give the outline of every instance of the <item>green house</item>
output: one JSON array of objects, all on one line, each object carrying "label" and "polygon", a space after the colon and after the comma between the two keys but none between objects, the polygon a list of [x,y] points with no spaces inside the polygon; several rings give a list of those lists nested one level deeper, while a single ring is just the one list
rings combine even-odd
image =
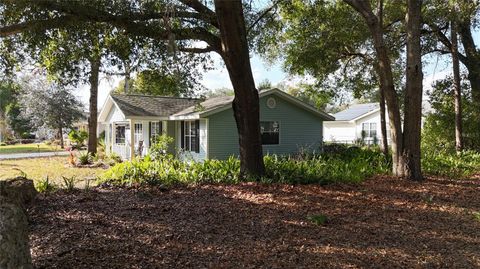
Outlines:
[{"label": "green house", "polygon": [[[103,124],[106,131],[106,139],[107,153],[115,153],[126,159],[147,154],[152,141],[152,137],[159,134],[166,134],[174,138],[174,142],[170,151],[181,158],[188,158],[199,161],[209,158],[222,159],[239,155],[239,151],[237,130],[232,107],[233,96],[216,97],[203,100],[188,98],[181,98],[128,94],[111,94],[107,99],[99,115],[99,124]],[[288,94],[277,89],[271,89],[259,92],[260,102],[260,119],[263,148],[264,154],[277,154],[284,155],[297,153],[301,150],[318,151],[322,145],[323,133],[323,121],[335,120],[332,116],[311,106]]]}]

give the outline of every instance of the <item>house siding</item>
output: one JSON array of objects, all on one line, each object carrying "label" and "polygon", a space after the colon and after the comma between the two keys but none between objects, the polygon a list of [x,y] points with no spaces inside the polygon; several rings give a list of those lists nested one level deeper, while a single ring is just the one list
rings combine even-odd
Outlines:
[{"label": "house siding", "polygon": [[[279,145],[263,145],[263,150],[264,154],[276,154],[283,155],[296,153],[302,148],[312,151],[319,151],[322,142],[323,120],[317,116],[273,94],[260,97],[260,121],[279,121]],[[209,149],[208,154],[209,158],[216,159],[225,159],[231,156],[239,156],[239,149],[237,129],[232,108],[209,116],[208,130],[209,134],[208,141]],[[275,98],[276,106],[270,109],[266,104],[269,97]]]},{"label": "house siding", "polygon": [[[362,123],[376,123],[376,128],[378,143],[381,143],[382,138],[381,129],[380,113],[379,111],[351,122],[339,121],[325,122],[324,127],[324,137],[326,142],[351,143],[355,143],[356,140],[362,138]],[[388,143],[390,143],[390,131],[387,127],[387,133]],[[386,121],[387,126],[389,126],[389,120],[387,116]]]}]

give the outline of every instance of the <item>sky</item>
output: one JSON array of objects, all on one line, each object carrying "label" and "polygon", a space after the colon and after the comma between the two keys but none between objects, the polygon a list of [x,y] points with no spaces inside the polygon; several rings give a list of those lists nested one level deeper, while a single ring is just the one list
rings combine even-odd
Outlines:
[{"label": "sky", "polygon": [[[294,84],[299,78],[294,79],[283,71],[280,63],[269,64],[258,55],[253,55],[251,59],[252,71],[257,85],[264,80],[269,80],[274,86],[280,83],[284,83],[288,85]],[[440,56],[436,55],[432,55],[423,58],[424,64],[423,68],[424,74],[424,92],[430,89],[433,82],[444,78],[450,74],[452,69],[449,55]],[[215,68],[204,73],[201,82],[205,87],[211,90],[222,88],[232,88],[227,71],[220,57],[216,54],[212,52],[212,58]],[[101,77],[99,86],[98,105],[99,109],[101,108],[111,90],[116,87],[122,78],[120,77]],[[88,85],[82,85],[76,95],[81,99],[83,103],[88,104],[89,96],[89,90]],[[480,35],[477,31],[474,35],[475,44],[480,44]]]}]

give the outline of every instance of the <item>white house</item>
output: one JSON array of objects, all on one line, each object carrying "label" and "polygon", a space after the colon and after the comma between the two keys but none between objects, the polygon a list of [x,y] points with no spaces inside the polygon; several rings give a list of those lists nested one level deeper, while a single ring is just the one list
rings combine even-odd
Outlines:
[{"label": "white house", "polygon": [[[380,144],[382,140],[381,129],[380,108],[378,103],[367,103],[365,104],[355,104],[348,107],[349,108],[332,115],[335,117],[335,121],[328,121],[324,122],[324,142],[332,142],[352,144],[364,138],[365,143],[370,144],[376,143]],[[387,129],[387,136],[389,142],[390,140],[390,132],[388,126],[389,122],[388,117],[386,117]],[[362,138],[362,132],[364,136]]]}]

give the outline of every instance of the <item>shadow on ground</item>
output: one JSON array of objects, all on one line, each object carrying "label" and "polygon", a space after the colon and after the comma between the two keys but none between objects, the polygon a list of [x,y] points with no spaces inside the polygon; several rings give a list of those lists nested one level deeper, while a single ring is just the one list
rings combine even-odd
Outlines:
[{"label": "shadow on ground", "polygon": [[[480,209],[479,189],[480,181],[455,181],[433,178],[424,183],[414,183],[385,177],[370,180],[358,185],[303,186],[247,184],[233,185],[211,185],[195,187],[178,187],[167,191],[149,190],[100,189],[72,194],[54,194],[42,197],[30,211],[32,233],[31,238],[33,260],[36,268],[184,268],[188,267],[239,268],[390,268],[398,267],[457,268],[480,268],[480,223],[472,214]],[[307,216],[324,213],[328,218],[326,225],[318,226],[308,221]]]}]

